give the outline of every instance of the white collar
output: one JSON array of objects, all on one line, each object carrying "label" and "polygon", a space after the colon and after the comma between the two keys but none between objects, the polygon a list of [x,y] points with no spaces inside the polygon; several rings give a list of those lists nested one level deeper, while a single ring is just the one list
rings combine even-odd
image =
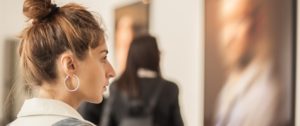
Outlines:
[{"label": "white collar", "polygon": [[17,116],[18,117],[30,116],[47,115],[55,115],[68,117],[75,118],[80,120],[85,121],[82,117],[75,109],[63,102],[58,100],[50,99],[37,98],[33,98],[31,99],[25,100],[25,101],[20,111]]},{"label": "white collar", "polygon": [[139,68],[141,69],[138,69],[137,73],[138,77],[143,78],[153,78],[157,77],[157,72],[147,69],[143,68]]}]

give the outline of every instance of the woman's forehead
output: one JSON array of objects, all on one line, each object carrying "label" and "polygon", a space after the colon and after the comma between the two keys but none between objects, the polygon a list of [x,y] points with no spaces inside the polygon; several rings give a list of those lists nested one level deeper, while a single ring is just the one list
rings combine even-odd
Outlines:
[{"label": "woman's forehead", "polygon": [[92,49],[91,48],[92,53],[97,53],[108,52],[108,51],[107,47],[106,42],[101,42],[96,48]]}]

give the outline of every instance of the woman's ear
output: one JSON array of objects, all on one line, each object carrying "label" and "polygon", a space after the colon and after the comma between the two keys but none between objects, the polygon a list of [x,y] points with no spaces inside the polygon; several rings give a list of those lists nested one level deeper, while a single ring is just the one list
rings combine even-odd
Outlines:
[{"label": "woman's ear", "polygon": [[74,74],[76,70],[76,60],[74,55],[70,52],[66,52],[62,54],[61,57],[61,64],[63,69],[65,73],[65,74],[70,75]]}]

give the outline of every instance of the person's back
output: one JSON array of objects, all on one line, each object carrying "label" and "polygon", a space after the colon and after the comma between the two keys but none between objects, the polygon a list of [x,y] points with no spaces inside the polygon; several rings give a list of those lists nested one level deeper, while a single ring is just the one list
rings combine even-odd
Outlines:
[{"label": "person's back", "polygon": [[102,119],[101,126],[118,126],[137,125],[143,123],[143,126],[149,126],[153,125],[158,126],[183,126],[183,123],[180,112],[180,108],[178,102],[178,95],[179,91],[177,85],[174,83],[163,79],[160,72],[159,61],[160,60],[158,47],[155,38],[149,35],[144,35],[134,39],[131,44],[129,50],[126,67],[124,73],[114,82],[110,88],[110,96],[106,105]]},{"label": "person's back", "polygon": [[[160,79],[161,78],[140,78],[141,93],[140,95],[144,104],[145,102],[147,107],[153,96],[152,94],[155,92],[158,86],[161,86],[162,88],[160,95],[158,97],[157,102],[152,114],[153,114],[153,123],[157,126],[183,126],[183,122],[181,117],[180,110],[178,102],[178,88],[176,84],[172,82]],[[113,91],[113,90],[109,93],[113,93],[110,95],[115,95],[115,97],[112,106],[109,125],[113,126],[113,124],[119,124],[124,116],[127,110],[124,106],[127,106],[128,101],[127,103],[123,96],[122,91],[118,90]],[[113,83],[111,88],[116,88],[117,83]]]}]

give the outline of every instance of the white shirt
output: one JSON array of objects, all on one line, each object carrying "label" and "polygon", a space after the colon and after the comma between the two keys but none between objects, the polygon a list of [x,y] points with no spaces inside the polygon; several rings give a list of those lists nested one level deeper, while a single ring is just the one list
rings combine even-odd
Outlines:
[{"label": "white shirt", "polygon": [[79,120],[81,122],[87,123],[91,125],[92,126],[96,126],[93,124],[83,119],[81,115],[73,108],[67,104],[61,101],[52,99],[34,98],[25,101],[20,111],[17,116],[16,120],[9,124],[9,126],[50,126],[60,121],[65,119],[72,118]]},{"label": "white shirt", "polygon": [[216,126],[267,126],[271,125],[275,118],[273,114],[276,114],[276,107],[278,106],[279,94],[278,84],[275,79],[272,75],[272,67],[271,63],[266,63],[264,64],[252,64],[239,76],[230,76],[227,82],[220,93],[219,99],[217,107],[216,120]]}]

